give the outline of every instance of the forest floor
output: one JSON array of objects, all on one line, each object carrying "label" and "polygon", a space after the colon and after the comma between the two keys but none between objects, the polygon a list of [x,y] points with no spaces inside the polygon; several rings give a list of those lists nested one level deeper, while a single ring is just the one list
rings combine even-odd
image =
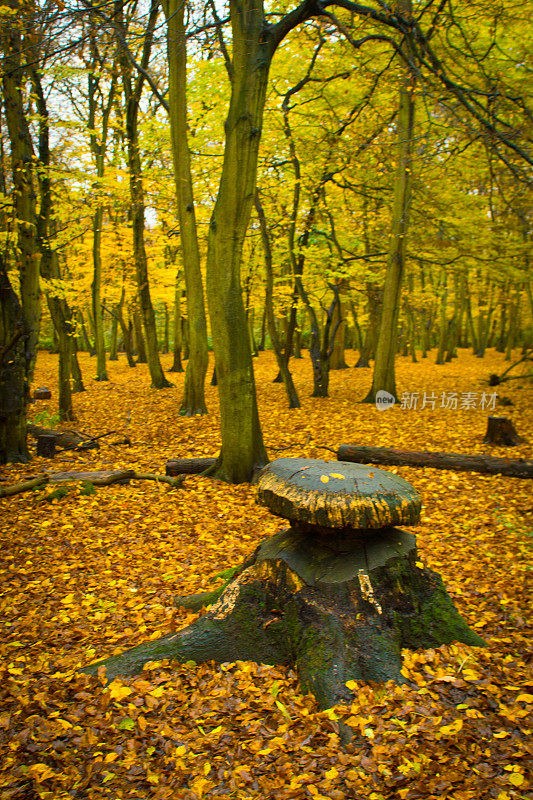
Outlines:
[{"label": "forest floor", "polygon": [[[148,481],[105,487],[86,497],[75,483],[62,499],[50,499],[53,487],[0,500],[0,615],[2,619],[0,709],[0,796],[3,800],[123,798],[317,800],[486,800],[526,799],[530,777],[533,698],[531,662],[531,481],[512,478],[414,468],[391,468],[413,483],[423,497],[422,523],[416,530],[421,561],[441,575],[462,616],[489,643],[485,649],[454,645],[426,651],[403,651],[406,686],[358,684],[351,704],[320,712],[311,694],[303,695],[293,670],[251,663],[153,664],[139,676],[110,684],[76,673],[76,668],[189,624],[197,615],[175,607],[174,597],[215,587],[217,572],[240,563],[262,539],[286,526],[256,504],[253,485],[233,486],[190,475],[180,490]],[[397,369],[400,392],[436,394],[436,408],[382,411],[359,402],[369,388],[371,371],[352,368],[332,373],[330,399],[312,399],[309,357],[292,364],[303,408],[288,411],[282,385],[271,382],[276,372],[273,355],[265,352],[255,362],[262,426],[269,455],[335,459],[327,449],[345,443],[531,458],[533,438],[533,389],[520,380],[489,389],[487,376],[508,366],[493,350],[482,361],[461,350],[458,361],[435,367],[435,352],[415,365],[400,357]],[[178,388],[151,390],[145,365],[129,370],[124,359],[109,363],[109,383],[94,382],[95,362],[83,354],[81,360],[87,391],[74,397],[78,430],[97,435],[112,429],[131,437],[132,446],[112,445],[116,435],[102,439],[99,451],[63,452],[51,460],[34,457],[31,463],[1,468],[0,479],[9,483],[46,471],[129,468],[162,473],[168,458],[217,455],[219,443],[216,389],[207,388],[208,417],[178,417],[183,375],[170,376]],[[30,419],[44,425],[57,404],[56,356],[41,354],[33,384],[50,386],[54,398],[31,405]],[[482,442],[489,412],[510,417],[526,442],[514,448],[491,448]],[[441,393],[477,393],[475,410],[440,408]],[[479,407],[482,392],[495,392],[515,404],[492,412]],[[338,737],[338,719],[354,728],[354,743],[343,750]]]}]

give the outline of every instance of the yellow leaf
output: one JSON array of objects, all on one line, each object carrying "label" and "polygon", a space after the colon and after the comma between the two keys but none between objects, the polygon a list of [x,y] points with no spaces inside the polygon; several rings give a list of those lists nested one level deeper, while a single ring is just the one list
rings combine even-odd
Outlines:
[{"label": "yellow leaf", "polygon": [[118,757],[117,753],[112,752],[106,755],[104,761],[106,763],[111,763],[115,761]]},{"label": "yellow leaf", "polygon": [[321,482],[325,483],[329,482],[329,477],[326,475],[322,475],[320,478]]},{"label": "yellow leaf", "polygon": [[350,690],[354,691],[356,690],[358,685],[356,680],[350,680],[345,683],[345,684]]},{"label": "yellow leaf", "polygon": [[165,690],[163,686],[160,686],[149,692],[149,695],[155,698],[159,698],[164,694]]},{"label": "yellow leaf", "polygon": [[187,751],[187,747],[185,745],[181,745],[177,747],[176,747],[174,751],[174,755],[179,757],[185,755]]},{"label": "yellow leaf", "polygon": [[325,777],[329,780],[333,780],[338,777],[339,773],[337,769],[333,767],[325,772]]},{"label": "yellow leaf", "polygon": [[41,763],[37,763],[30,766],[28,770],[34,779],[38,782],[40,782],[56,776],[56,773],[46,765]]},{"label": "yellow leaf", "polygon": [[521,694],[516,698],[517,702],[525,702],[525,703],[529,704],[533,703],[533,694],[524,693],[522,694]]},{"label": "yellow leaf", "polygon": [[523,775],[519,773],[513,772],[509,777],[509,781],[512,785],[517,787],[521,786],[524,782],[524,777]]},{"label": "yellow leaf", "polygon": [[345,479],[345,476],[341,474],[331,472],[333,473],[329,473],[329,476],[333,478],[340,479]]},{"label": "yellow leaf", "polygon": [[463,725],[462,719],[458,719],[448,725],[443,726],[439,728],[439,732],[444,735],[448,735],[453,734],[458,732],[462,729]]},{"label": "yellow leaf", "polygon": [[207,786],[209,786],[211,782],[209,780],[200,777],[194,780],[190,786],[193,792],[200,798],[202,798],[205,790]]},{"label": "yellow leaf", "polygon": [[124,686],[120,680],[116,679],[109,685],[109,690],[111,698],[118,701],[122,700],[133,692],[130,687]]}]

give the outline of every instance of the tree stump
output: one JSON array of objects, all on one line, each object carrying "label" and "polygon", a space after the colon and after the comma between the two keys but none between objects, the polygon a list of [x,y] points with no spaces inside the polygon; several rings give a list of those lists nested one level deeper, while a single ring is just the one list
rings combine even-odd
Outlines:
[{"label": "tree stump", "polygon": [[49,458],[53,458],[55,455],[56,435],[50,435],[44,434],[37,437],[37,449],[36,447],[37,456]]},{"label": "tree stump", "polygon": [[50,399],[51,397],[51,391],[46,387],[40,387],[35,389],[33,393],[33,400]]},{"label": "tree stump", "polygon": [[487,429],[483,441],[486,443],[499,446],[515,446],[524,441],[518,434],[511,420],[505,417],[488,416],[488,420]]},{"label": "tree stump", "polygon": [[417,523],[421,500],[411,485],[390,473],[353,464],[296,459],[278,459],[265,468],[259,482],[258,499],[275,513],[290,518],[290,528],[264,541],[223,589],[206,614],[178,633],[142,645],[85,668],[92,674],[105,665],[107,678],[138,673],[147,661],[165,659],[204,661],[254,660],[262,663],[291,665],[297,669],[303,688],[313,692],[321,709],[352,697],[345,683],[350,680],[401,681],[401,648],[433,647],[456,641],[478,646],[486,643],[461,620],[438,575],[417,563],[415,536],[394,525]]}]

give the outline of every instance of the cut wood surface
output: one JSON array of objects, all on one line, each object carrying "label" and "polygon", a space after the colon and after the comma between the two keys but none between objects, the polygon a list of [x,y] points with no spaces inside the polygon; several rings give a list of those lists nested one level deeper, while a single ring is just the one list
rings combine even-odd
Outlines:
[{"label": "cut wood surface", "polygon": [[426,467],[437,469],[460,471],[471,471],[486,474],[499,474],[512,477],[523,478],[533,478],[533,461],[522,459],[508,459],[482,455],[468,455],[451,453],[420,451],[408,451],[382,447],[347,445],[340,445],[337,451],[337,460],[360,463],[403,466]]},{"label": "cut wood surface", "polygon": [[171,459],[166,462],[166,474],[169,476],[175,476],[183,474],[198,474],[206,470],[214,465],[217,459],[206,457],[204,458],[193,458]]}]

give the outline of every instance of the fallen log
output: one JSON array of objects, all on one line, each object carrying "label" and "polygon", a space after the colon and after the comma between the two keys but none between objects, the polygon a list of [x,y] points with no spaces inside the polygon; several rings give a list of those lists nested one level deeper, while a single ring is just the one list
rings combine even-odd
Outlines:
[{"label": "fallen log", "polygon": [[112,471],[66,472],[60,472],[40,475],[26,481],[4,487],[0,486],[0,498],[15,495],[49,483],[57,484],[71,482],[83,482],[90,483],[97,487],[108,486],[114,484],[127,484],[132,480],[149,480],[169,485],[175,488],[179,487],[183,484],[184,476],[172,477],[157,474],[137,472],[133,470],[117,470]]},{"label": "fallen log", "polygon": [[43,486],[49,482],[49,477],[46,475],[40,475],[29,480],[6,486],[0,486],[0,498],[10,496],[30,490],[38,487]]},{"label": "fallen log", "polygon": [[418,451],[406,451],[383,447],[340,445],[337,451],[337,460],[342,461],[371,464],[422,467],[458,471],[471,471],[483,474],[499,474],[512,477],[523,478],[533,478],[533,460],[511,459],[480,455],[468,455],[453,453]]},{"label": "fallen log", "polygon": [[206,458],[193,458],[171,459],[166,462],[166,467],[165,471],[167,476],[176,476],[186,474],[198,474],[203,472],[214,465],[216,461],[216,458]]}]

